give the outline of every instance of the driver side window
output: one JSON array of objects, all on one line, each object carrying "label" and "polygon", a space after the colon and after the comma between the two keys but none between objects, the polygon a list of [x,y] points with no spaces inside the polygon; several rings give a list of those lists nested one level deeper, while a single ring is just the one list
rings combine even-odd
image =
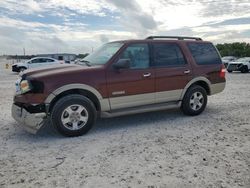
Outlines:
[{"label": "driver side window", "polygon": [[130,68],[133,69],[144,69],[149,67],[149,49],[147,44],[139,43],[141,44],[133,44],[128,46],[121,55],[120,58],[121,59],[126,59],[130,60]]},{"label": "driver side window", "polygon": [[40,63],[40,59],[34,59],[31,61],[33,65],[35,63]]}]

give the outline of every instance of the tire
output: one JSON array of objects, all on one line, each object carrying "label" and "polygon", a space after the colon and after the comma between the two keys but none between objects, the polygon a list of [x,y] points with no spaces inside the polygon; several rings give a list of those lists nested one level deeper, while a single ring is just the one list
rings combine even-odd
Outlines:
[{"label": "tire", "polygon": [[241,70],[241,73],[248,73],[249,71],[247,66],[243,66]]},{"label": "tire", "polygon": [[182,102],[181,110],[182,110],[184,114],[192,116],[194,116],[198,115],[203,112],[207,104],[207,94],[206,90],[202,87],[197,85],[194,85],[190,87],[185,94],[183,99]]},{"label": "tire", "polygon": [[22,72],[26,70],[26,68],[24,67],[20,67],[19,70],[19,72]]},{"label": "tire", "polygon": [[228,70],[227,69],[228,73],[232,73],[232,70]]},{"label": "tire", "polygon": [[74,136],[80,136],[87,133],[92,127],[96,120],[97,113],[94,105],[93,102],[84,96],[76,94],[70,94],[58,100],[52,109],[51,118],[52,123],[58,132],[65,136],[73,137]]}]

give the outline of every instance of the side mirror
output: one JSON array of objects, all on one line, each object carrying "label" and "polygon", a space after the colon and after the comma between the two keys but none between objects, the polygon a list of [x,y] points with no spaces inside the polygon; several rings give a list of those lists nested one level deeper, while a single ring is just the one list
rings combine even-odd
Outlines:
[{"label": "side mirror", "polygon": [[122,69],[126,69],[130,67],[130,61],[131,63],[130,59],[120,59],[115,63],[113,64],[113,68],[117,70]]}]

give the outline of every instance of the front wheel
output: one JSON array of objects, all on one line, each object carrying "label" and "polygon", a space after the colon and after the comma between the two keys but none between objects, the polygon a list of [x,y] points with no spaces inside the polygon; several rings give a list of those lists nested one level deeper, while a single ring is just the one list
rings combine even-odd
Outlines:
[{"label": "front wheel", "polygon": [[66,136],[79,136],[84,134],[88,132],[92,127],[95,122],[96,118],[96,110],[94,104],[87,98],[81,95],[75,94],[71,94],[59,99],[55,105],[52,110],[51,116],[51,120],[54,127],[62,134]]},{"label": "front wheel", "polygon": [[20,67],[19,70],[19,72],[22,72],[26,70],[26,68],[24,67]]},{"label": "front wheel", "polygon": [[249,71],[247,66],[243,66],[241,70],[241,73],[248,73]]},{"label": "front wheel", "polygon": [[192,116],[198,115],[203,112],[206,106],[207,102],[207,94],[206,90],[203,87],[196,85],[192,86],[187,90],[187,91],[183,99],[181,108],[184,114]]}]

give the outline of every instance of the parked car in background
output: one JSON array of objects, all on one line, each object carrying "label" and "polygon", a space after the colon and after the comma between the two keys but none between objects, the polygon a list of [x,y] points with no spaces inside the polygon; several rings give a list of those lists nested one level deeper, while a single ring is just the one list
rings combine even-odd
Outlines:
[{"label": "parked car in background", "polygon": [[245,73],[249,72],[250,68],[250,57],[246,57],[238,59],[235,61],[229,62],[227,67],[227,71],[229,72],[238,71],[242,71],[240,72]]},{"label": "parked car in background", "polygon": [[27,69],[34,68],[45,67],[45,66],[61,64],[63,63],[57,60],[52,58],[40,57],[36,57],[34,58],[33,58],[27,61],[23,62],[16,63],[12,65],[12,71],[15,72],[21,72]]},{"label": "parked car in background", "polygon": [[203,112],[207,104],[207,96],[215,94],[223,91],[226,83],[225,76],[226,71],[216,48],[211,42],[203,41],[200,38],[184,37],[152,36],[142,40],[128,40],[111,42],[104,45],[96,51],[85,58],[76,65],[70,64],[65,64],[61,66],[33,71],[26,71],[16,83],[16,92],[12,108],[12,116],[16,120],[30,132],[35,133],[40,129],[45,119],[51,120],[53,126],[62,134],[68,136],[78,136],[88,132],[95,122],[97,116],[104,117],[112,117],[173,108],[181,108],[184,114],[193,116],[198,115]]},{"label": "parked car in background", "polygon": [[227,67],[229,62],[234,61],[237,59],[235,56],[224,56],[223,58],[222,56],[222,61],[225,67]]}]

